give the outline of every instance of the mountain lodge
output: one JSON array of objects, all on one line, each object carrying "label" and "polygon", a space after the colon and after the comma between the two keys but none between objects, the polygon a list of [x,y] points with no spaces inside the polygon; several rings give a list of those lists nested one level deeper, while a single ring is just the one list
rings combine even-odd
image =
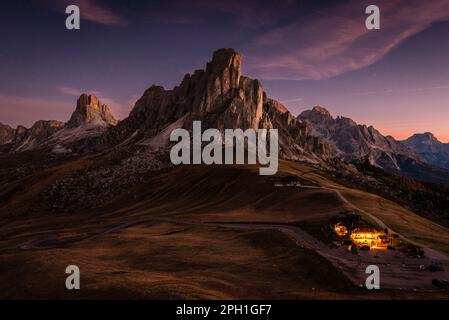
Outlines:
[{"label": "mountain lodge", "polygon": [[393,243],[391,234],[389,234],[387,230],[383,232],[377,230],[356,216],[350,215],[339,216],[339,221],[334,224],[333,228],[335,233],[341,240],[348,241],[359,247],[368,247],[371,249],[386,249]]},{"label": "mountain lodge", "polygon": [[357,228],[351,231],[350,237],[354,244],[358,246],[368,246],[372,249],[386,249],[391,242],[388,236],[381,232],[380,232],[373,228],[369,227],[363,227],[361,228]]}]

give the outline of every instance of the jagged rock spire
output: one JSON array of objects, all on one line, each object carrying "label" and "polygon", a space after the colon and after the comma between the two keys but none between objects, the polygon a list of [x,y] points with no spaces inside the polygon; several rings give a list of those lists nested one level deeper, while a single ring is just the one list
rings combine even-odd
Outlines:
[{"label": "jagged rock spire", "polygon": [[117,124],[117,120],[113,116],[109,108],[99,100],[96,96],[92,95],[82,94],[77,101],[77,105],[75,110],[67,124],[67,128],[71,128],[91,124],[102,126],[114,126]]}]

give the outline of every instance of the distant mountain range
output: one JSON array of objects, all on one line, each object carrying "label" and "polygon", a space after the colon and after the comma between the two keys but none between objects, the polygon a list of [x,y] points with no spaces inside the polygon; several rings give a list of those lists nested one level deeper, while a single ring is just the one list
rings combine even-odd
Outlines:
[{"label": "distant mountain range", "polygon": [[334,118],[327,110],[318,106],[299,114],[298,118],[308,123],[313,129],[314,135],[325,138],[332,146],[336,155],[349,162],[367,158],[371,164],[378,166],[385,169],[401,170],[401,166],[398,157],[406,157],[415,160],[420,160],[419,156],[412,150],[400,142],[389,136],[385,137],[372,126],[360,125],[349,118],[341,117]]},{"label": "distant mountain range", "polygon": [[322,137],[330,144],[335,156],[348,162],[357,163],[367,161],[372,165],[387,171],[429,182],[445,184],[449,184],[449,168],[445,164],[444,160],[447,155],[444,150],[444,144],[433,138],[432,148],[425,153],[423,147],[415,148],[411,143],[398,141],[390,136],[384,136],[372,126],[361,125],[349,118],[343,117],[334,118],[325,108],[318,106],[299,114],[298,118],[307,123],[311,129],[314,136]]},{"label": "distant mountain range", "polygon": [[279,102],[268,98],[259,81],[241,75],[242,56],[233,49],[221,49],[216,51],[204,70],[198,70],[191,74],[187,74],[180,85],[169,91],[159,86],[150,87],[137,102],[127,118],[119,122],[113,116],[108,107],[100,102],[97,97],[84,94],[78,99],[76,109],[67,123],[56,121],[38,121],[30,129],[20,126],[15,129],[0,123],[0,142],[3,152],[18,152],[41,149],[47,149],[55,153],[75,153],[79,154],[103,151],[116,146],[137,145],[161,150],[169,146],[168,136],[173,129],[181,127],[191,129],[193,120],[202,120],[203,129],[216,128],[222,131],[227,128],[255,129],[262,128],[274,128],[279,129],[280,157],[291,160],[298,160],[327,165],[337,158],[348,163],[366,161],[385,170],[428,181],[449,184],[449,147],[435,139],[432,134],[416,135],[401,143],[390,136],[384,136],[372,126],[359,125],[349,118],[339,117],[335,118],[323,107],[315,107],[295,117]]},{"label": "distant mountain range", "polygon": [[54,120],[39,120],[30,128],[19,126],[15,129],[0,123],[0,144],[7,146],[8,152],[17,152],[34,150],[39,149],[49,149],[56,153],[72,152],[70,146],[80,140],[84,140],[90,138],[103,134],[110,126],[115,126],[118,122],[112,115],[108,107],[100,101],[97,97],[90,95],[82,94],[77,102],[76,108],[68,122],[66,123]]},{"label": "distant mountain range", "polygon": [[445,168],[449,169],[449,143],[443,143],[438,140],[432,133],[427,132],[422,134],[416,134],[407,139],[403,141],[404,144],[413,150],[429,163]]}]

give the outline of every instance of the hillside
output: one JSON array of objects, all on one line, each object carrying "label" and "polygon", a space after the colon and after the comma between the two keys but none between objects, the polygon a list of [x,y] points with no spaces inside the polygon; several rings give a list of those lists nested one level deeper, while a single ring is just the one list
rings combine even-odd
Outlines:
[{"label": "hillside", "polygon": [[[358,290],[351,281],[358,281],[357,274],[336,271],[336,261],[320,250],[331,250],[328,254],[336,254],[350,265],[352,257],[342,252],[314,246],[321,240],[309,240],[302,230],[314,233],[317,225],[325,229],[331,218],[340,212],[354,211],[376,224],[380,221],[409,239],[420,243],[430,255],[435,255],[429,247],[449,253],[449,231],[382,197],[335,183],[318,170],[307,165],[290,162],[282,162],[277,177],[263,177],[257,175],[257,166],[189,166],[163,170],[130,189],[127,194],[113,199],[95,209],[84,209],[69,213],[45,213],[45,201],[39,213],[17,216],[12,213],[25,205],[34,206],[41,198],[41,190],[72,172],[79,172],[86,166],[94,166],[98,160],[87,159],[83,162],[75,161],[51,168],[51,173],[38,173],[22,181],[27,183],[27,189],[18,188],[0,207],[3,238],[0,242],[2,276],[21,278],[22,282],[35,289],[39,297],[55,297],[68,295],[53,286],[59,281],[57,276],[43,279],[38,276],[30,278],[33,273],[27,266],[17,268],[24,260],[33,261],[33,268],[56,272],[59,266],[74,258],[82,263],[86,285],[82,297],[97,297],[190,298],[358,298],[424,297],[422,292],[387,290],[371,294]],[[278,177],[296,177],[303,187],[277,187]],[[431,274],[412,275],[411,285],[429,287]],[[21,296],[20,285],[14,290],[2,290],[4,297]],[[102,270],[100,279],[95,270]],[[149,291],[144,290],[149,284],[153,289]],[[431,296],[439,297],[441,293],[436,292]],[[398,281],[391,278],[391,286]]]}]

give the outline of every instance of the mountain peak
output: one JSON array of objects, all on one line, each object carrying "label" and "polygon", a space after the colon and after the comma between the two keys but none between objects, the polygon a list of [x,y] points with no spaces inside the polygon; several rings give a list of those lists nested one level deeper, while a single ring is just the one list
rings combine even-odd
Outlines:
[{"label": "mountain peak", "polygon": [[235,73],[240,77],[241,73],[241,54],[235,50],[231,48],[223,48],[214,52],[212,60],[207,64],[206,70],[217,75],[221,75],[228,70]]},{"label": "mountain peak", "polygon": [[4,124],[0,122],[0,145],[8,143],[13,139],[14,135],[14,130],[8,125]]},{"label": "mountain peak", "polygon": [[314,108],[313,106],[312,112],[318,113],[328,118],[333,118],[331,114],[326,108],[319,106],[315,106]]},{"label": "mountain peak", "polygon": [[416,133],[409,138],[409,139],[413,137],[420,138],[432,138],[436,139],[435,135],[431,132],[426,132],[422,133]]},{"label": "mountain peak", "polygon": [[323,107],[319,106],[316,106],[311,109],[313,110],[307,110],[301,113],[298,117],[299,119],[308,121],[313,123],[317,123],[326,122],[330,120],[334,120],[332,116],[328,110]]},{"label": "mountain peak", "polygon": [[440,142],[431,132],[424,132],[426,133],[415,134],[402,142],[419,154],[429,163],[445,168],[449,169],[449,144]]},{"label": "mountain peak", "polygon": [[398,166],[396,158],[402,156],[412,159],[418,158],[415,153],[394,139],[385,137],[377,130],[372,126],[360,125],[351,119],[340,116],[333,118],[329,111],[322,107],[317,106],[310,110],[305,111],[299,115],[299,119],[307,122],[311,127],[313,132],[317,135],[323,137],[331,143],[335,148],[335,153],[345,160],[350,162],[370,156],[372,162],[385,169],[398,170]]},{"label": "mountain peak", "polygon": [[94,95],[82,94],[77,101],[77,105],[76,108],[67,124],[67,127],[71,128],[89,124],[93,124],[101,126],[114,126],[117,124],[117,120],[113,116],[109,108],[104,104]]},{"label": "mountain peak", "polygon": [[433,140],[437,140],[437,139],[434,135],[434,134],[430,132],[426,132],[422,135],[429,139]]},{"label": "mountain peak", "polygon": [[404,142],[409,144],[424,143],[440,143],[440,141],[436,138],[434,134],[430,132],[426,132],[422,133],[418,133],[414,134],[410,137],[408,139],[404,140]]},{"label": "mountain peak", "polygon": [[[268,129],[275,128],[279,130],[279,151],[281,156],[291,159],[311,159],[315,162],[330,156],[330,147],[318,137],[312,136],[304,122],[297,119],[280,103],[269,98],[263,90],[261,82],[241,74],[242,55],[234,49],[219,49],[213,53],[212,59],[208,62],[205,69],[197,70],[190,74],[185,75],[180,85],[171,90],[165,90],[161,87],[154,86],[146,90],[142,97],[137,101],[128,118],[123,120],[117,127],[111,129],[105,139],[109,144],[118,143],[128,137],[145,142],[151,145],[165,146],[169,143],[163,133],[166,128],[179,127],[191,130],[193,121],[201,120],[204,128],[216,128],[223,133],[227,129]],[[166,142],[161,143],[161,139]]]}]

